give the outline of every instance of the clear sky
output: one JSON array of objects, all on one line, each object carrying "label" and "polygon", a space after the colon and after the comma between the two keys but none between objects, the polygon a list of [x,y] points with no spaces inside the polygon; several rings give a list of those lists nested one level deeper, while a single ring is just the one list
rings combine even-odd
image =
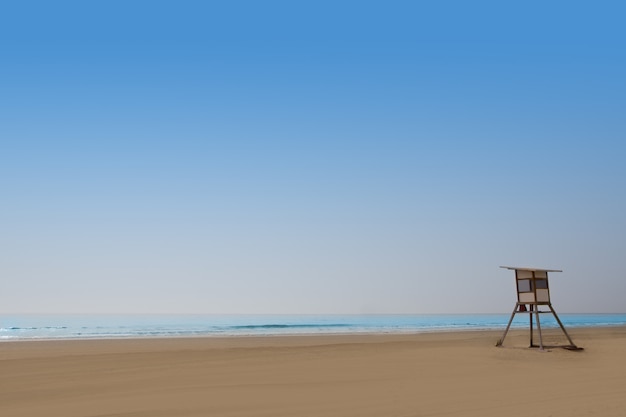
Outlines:
[{"label": "clear sky", "polygon": [[0,6],[0,312],[241,313],[411,313],[510,312],[515,301],[513,272],[497,268],[499,264],[564,269],[551,277],[552,300],[558,312],[625,312],[626,278],[626,31],[623,2],[317,1],[149,1],[3,2]]}]

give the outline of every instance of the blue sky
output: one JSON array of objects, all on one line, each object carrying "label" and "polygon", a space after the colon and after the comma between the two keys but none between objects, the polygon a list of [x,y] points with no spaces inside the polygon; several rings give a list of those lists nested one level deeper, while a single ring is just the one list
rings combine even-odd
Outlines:
[{"label": "blue sky", "polygon": [[622,296],[626,291],[622,262],[626,247],[626,136],[626,32],[621,21],[625,8],[618,2],[319,2],[106,2],[14,2],[0,5],[0,276],[0,312],[332,313],[406,313],[509,312],[515,299],[512,272],[498,269],[501,264],[565,269],[551,280],[554,306],[561,312],[624,312]]}]

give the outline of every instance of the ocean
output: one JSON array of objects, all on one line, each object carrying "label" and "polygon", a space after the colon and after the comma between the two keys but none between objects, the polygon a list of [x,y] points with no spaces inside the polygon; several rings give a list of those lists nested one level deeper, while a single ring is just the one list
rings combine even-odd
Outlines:
[{"label": "ocean", "polygon": [[[256,336],[322,334],[357,334],[376,333],[380,334],[432,332],[458,330],[504,330],[510,314],[431,314],[409,315],[75,315],[6,315],[0,315],[0,341],[60,339],[134,338],[157,337],[238,336]],[[565,327],[589,327],[626,325],[626,314],[558,314]],[[528,316],[517,314],[511,328],[524,328],[528,326]],[[542,314],[541,319],[542,327],[549,328],[558,326],[551,314]]]}]

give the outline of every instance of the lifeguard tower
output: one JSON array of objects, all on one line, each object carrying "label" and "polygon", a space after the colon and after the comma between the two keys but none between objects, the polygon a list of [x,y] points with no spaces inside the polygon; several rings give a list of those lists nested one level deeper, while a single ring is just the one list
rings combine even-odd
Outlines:
[{"label": "lifeguard tower", "polygon": [[[557,270],[501,266],[503,268],[515,271],[516,286],[517,292],[517,302],[504,333],[500,340],[497,342],[496,346],[501,346],[510,328],[512,322],[516,314],[528,314],[530,323],[530,347],[537,347],[542,351],[544,347],[539,314],[552,313],[561,329],[571,345],[559,346],[567,349],[576,350],[583,349],[576,346],[573,342],[559,318],[556,312],[551,305],[548,281],[548,272],[562,272],[561,270]],[[533,316],[535,316],[537,329],[539,336],[539,345],[534,345],[533,334]],[[550,310],[540,310],[542,306],[546,307]]]}]

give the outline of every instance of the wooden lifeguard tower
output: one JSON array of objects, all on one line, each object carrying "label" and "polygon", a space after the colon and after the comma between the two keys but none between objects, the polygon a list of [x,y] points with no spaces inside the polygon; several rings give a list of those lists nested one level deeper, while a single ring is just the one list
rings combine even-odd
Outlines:
[{"label": "wooden lifeguard tower", "polygon": [[[548,280],[548,272],[562,272],[562,270],[556,270],[544,269],[501,266],[503,268],[515,271],[516,286],[517,292],[517,302],[504,333],[496,345],[501,347],[510,328],[512,322],[516,314],[528,314],[530,323],[530,347],[537,347],[542,351],[544,347],[540,321],[540,314],[552,313],[561,329],[567,338],[570,344],[563,346],[559,346],[567,349],[576,350],[583,349],[576,346],[570,337],[551,304]],[[539,345],[534,345],[533,334],[533,314],[536,319],[536,324],[539,336]],[[546,306],[549,310],[541,310],[541,306]]]}]

